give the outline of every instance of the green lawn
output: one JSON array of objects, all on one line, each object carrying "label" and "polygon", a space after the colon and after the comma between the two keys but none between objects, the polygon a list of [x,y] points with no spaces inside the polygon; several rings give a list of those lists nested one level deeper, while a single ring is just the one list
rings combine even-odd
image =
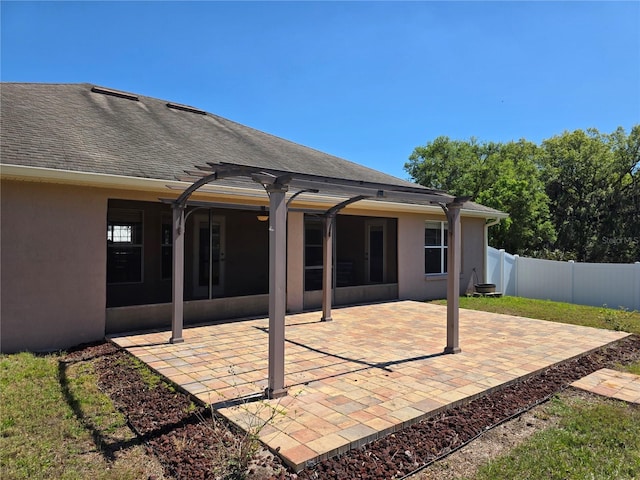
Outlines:
[{"label": "green lawn", "polygon": [[[618,401],[595,397],[584,399],[557,398],[553,400],[552,413],[561,417],[558,427],[540,432],[507,455],[491,460],[480,468],[474,480],[515,479],[539,480],[556,479],[615,479],[619,480],[640,478],[640,409]],[[640,335],[640,313],[621,310],[515,297],[461,297],[460,308],[508,314],[557,322],[630,332]],[[622,365],[618,368],[640,375],[640,361],[630,365]],[[432,303],[447,304],[443,299]]]},{"label": "green lawn", "polygon": [[623,366],[622,369],[634,374],[639,375],[640,375],[640,360],[629,365]]},{"label": "green lawn", "polygon": [[148,478],[151,473],[162,479],[162,471],[144,451],[126,425],[124,417],[115,409],[110,400],[97,389],[97,380],[89,362],[66,364],[60,354],[41,356],[28,353],[0,356],[0,478],[5,479],[78,479],[107,480]]},{"label": "green lawn", "polygon": [[[460,297],[460,304],[461,308],[513,315],[564,323],[616,330],[620,330],[640,334],[640,313],[636,311],[631,312],[619,309],[586,306],[546,300],[540,300],[517,297],[503,296],[505,297]],[[437,300],[432,303],[444,305],[447,300]]]},{"label": "green lawn", "polygon": [[493,460],[482,466],[476,475],[475,480],[518,479],[536,480],[605,479],[628,480],[640,478],[640,409],[632,407],[622,402],[594,397],[590,399],[572,398],[555,398],[549,412],[560,417],[559,426],[538,433],[508,454]]},{"label": "green lawn", "polygon": [[[63,353],[44,356],[23,353],[14,355],[0,355],[0,478],[5,479],[86,479],[99,480],[148,478],[152,475],[162,479],[162,470],[135,440],[123,417],[97,388],[97,379],[90,362],[65,363]],[[495,459],[484,466],[478,475],[477,479],[594,478],[640,478],[640,410],[619,402],[600,399],[584,401],[555,399],[554,410],[562,419],[559,427],[542,432],[507,456]],[[461,307],[530,317],[548,320],[640,333],[640,314],[606,309],[511,297],[495,298],[465,298],[460,299]],[[633,365],[621,367],[640,374],[640,361]]]}]

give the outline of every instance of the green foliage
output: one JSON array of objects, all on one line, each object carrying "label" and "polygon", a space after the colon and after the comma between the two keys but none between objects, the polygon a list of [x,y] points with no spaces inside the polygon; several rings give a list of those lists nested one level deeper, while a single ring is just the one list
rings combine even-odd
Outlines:
[{"label": "green foliage", "polygon": [[638,235],[639,210],[638,195],[638,168],[640,160],[638,156],[640,126],[635,126],[628,137],[621,128],[609,136],[594,130],[567,132],[542,142],[545,154],[543,175],[558,237],[558,244],[563,250],[572,252],[578,261],[630,262],[638,258],[640,239]]},{"label": "green foliage", "polygon": [[[459,302],[461,308],[513,315],[556,322],[614,330],[621,330],[631,333],[640,334],[640,312],[621,309],[612,309],[604,307],[594,307],[547,300],[532,299],[520,297],[503,296],[499,298],[489,297],[460,297]],[[437,300],[433,303],[446,304],[446,300]]]},{"label": "green foliage", "polygon": [[543,249],[555,240],[555,232],[550,217],[548,201],[540,175],[540,171],[537,165],[540,154],[540,149],[531,142],[522,141],[503,144],[485,159],[486,168],[492,173],[484,175],[489,180],[476,197],[479,202],[496,209],[509,212],[510,217],[490,230],[492,245],[502,245],[506,250],[531,255]]},{"label": "green foliage", "polygon": [[133,479],[149,477],[148,462],[142,447],[136,444],[135,436],[126,426],[126,420],[115,408],[109,399],[98,390],[96,376],[91,365],[83,362],[67,364],[60,354],[41,356],[28,353],[0,356],[0,470],[2,479]]},{"label": "green foliage", "polygon": [[479,469],[476,479],[588,479],[632,479],[640,477],[640,410],[624,403],[610,400],[601,400],[593,401],[556,399],[552,407],[553,413],[561,418],[559,426],[539,433],[509,454],[489,462]]},{"label": "green foliage", "polygon": [[133,368],[140,376],[142,380],[149,389],[153,389],[162,383],[165,383],[166,387],[174,391],[174,387],[168,382],[164,382],[162,377],[153,371],[145,364],[137,358],[132,356],[126,356],[119,360],[117,364]]},{"label": "green foliage", "polygon": [[416,181],[423,185],[444,190],[458,196],[471,196],[484,205],[508,212],[511,216],[490,230],[490,243],[513,252],[529,254],[544,248],[554,240],[555,234],[550,219],[548,201],[538,166],[542,152],[535,144],[522,140],[505,144],[485,143],[479,144],[473,138],[468,142],[452,140],[446,137],[439,137],[433,142],[415,149],[405,168]]},{"label": "green foliage", "polygon": [[[223,478],[229,480],[243,480],[250,477],[249,471],[255,466],[258,454],[262,447],[260,440],[260,434],[264,428],[274,423],[280,418],[285,417],[288,411],[280,405],[281,399],[274,402],[267,399],[252,397],[244,397],[239,391],[237,396],[241,402],[227,406],[225,416],[231,419],[233,423],[241,427],[241,430],[233,432],[228,428],[225,420],[215,410],[210,404],[210,418],[200,417],[201,423],[211,429],[211,434],[218,444],[218,448],[213,449],[214,460],[213,464],[218,467],[216,472],[217,478]],[[216,392],[224,403],[226,397],[221,392]],[[228,371],[235,377],[235,369],[232,365]],[[255,385],[256,389],[260,390],[259,386]]]},{"label": "green foliage", "polygon": [[621,308],[617,310],[609,309],[605,304],[600,311],[600,317],[605,324],[608,325],[609,329],[617,331],[628,331],[632,328],[633,314],[634,313],[625,308]]},{"label": "green foliage", "polygon": [[418,183],[437,189],[445,190],[453,194],[461,196],[475,196],[479,193],[476,183],[478,176],[480,154],[479,147],[473,138],[470,142],[451,140],[447,137],[442,136],[422,147],[417,147],[409,158],[410,162],[405,164],[405,168]]},{"label": "green foliage", "polygon": [[632,373],[636,375],[640,375],[640,360],[630,364],[617,366],[617,369],[625,371]]},{"label": "green foliage", "polygon": [[594,129],[567,132],[543,141],[540,146],[526,140],[504,143],[479,143],[474,137],[467,141],[453,140],[443,136],[416,148],[405,165],[406,171],[421,185],[444,190],[459,196],[471,196],[480,203],[509,213],[510,217],[490,229],[490,243],[509,252],[552,259],[600,262],[632,262],[640,259],[640,125],[635,125],[628,135],[622,127],[607,136]]}]

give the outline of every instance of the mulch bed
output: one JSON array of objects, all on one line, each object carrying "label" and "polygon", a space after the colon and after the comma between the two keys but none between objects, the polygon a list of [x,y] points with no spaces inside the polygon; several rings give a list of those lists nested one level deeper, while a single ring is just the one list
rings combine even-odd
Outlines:
[{"label": "mulch bed", "polygon": [[[278,458],[259,453],[252,464],[247,478],[262,479],[377,479],[400,478],[465,444],[492,426],[524,411],[566,387],[574,381],[599,369],[633,362],[640,359],[640,336],[633,335],[581,357],[547,369],[540,373],[422,421],[412,426],[340,456],[317,463],[297,474],[287,471]],[[126,416],[131,427],[159,459],[169,475],[177,479],[242,478],[237,474],[224,473],[225,454],[239,444],[241,434],[223,421],[213,420],[208,410],[192,403],[191,397],[163,382],[151,388],[142,379],[140,372],[126,359],[129,354],[108,342],[69,352],[67,360],[93,360],[99,376],[99,386]]]}]

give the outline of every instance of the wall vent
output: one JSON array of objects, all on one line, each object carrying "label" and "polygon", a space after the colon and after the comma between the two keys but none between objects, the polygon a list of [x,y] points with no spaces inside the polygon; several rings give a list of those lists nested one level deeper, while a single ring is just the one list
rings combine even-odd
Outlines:
[{"label": "wall vent", "polygon": [[202,115],[206,115],[208,113],[204,111],[190,106],[189,106],[170,102],[166,104],[168,108],[184,111],[198,114]]},{"label": "wall vent", "polygon": [[91,92],[97,93],[123,98],[130,100],[139,101],[138,96],[133,94],[121,91],[106,88],[102,87],[95,86],[91,88]]}]

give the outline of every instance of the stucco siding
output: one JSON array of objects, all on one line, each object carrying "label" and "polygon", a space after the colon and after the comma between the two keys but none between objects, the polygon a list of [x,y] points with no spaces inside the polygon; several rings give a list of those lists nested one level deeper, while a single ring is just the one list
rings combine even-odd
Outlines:
[{"label": "stucco siding", "polygon": [[404,300],[423,300],[428,298],[427,287],[425,283],[424,266],[424,227],[425,217],[422,215],[417,215],[405,214],[398,217],[398,291],[399,299]]},{"label": "stucco siding", "polygon": [[304,304],[304,214],[300,212],[288,212],[287,237],[287,311],[291,313],[302,312]]},{"label": "stucco siding", "polygon": [[[160,215],[170,209],[157,201],[164,192],[143,192],[3,179],[1,184],[0,241],[0,347],[3,352],[53,350],[103,338],[106,329],[107,283],[106,225],[109,202],[124,205],[132,200],[153,202],[152,210],[158,214],[145,217],[147,223],[156,218],[151,234],[160,234]],[[397,298],[420,300],[446,297],[446,275],[428,276],[424,275],[424,220],[443,220],[443,216],[406,213],[363,211],[347,211],[339,220],[343,230],[338,232],[340,240],[363,246],[350,254],[354,258],[364,258],[361,250],[365,244],[364,223],[370,219],[386,218],[388,251],[386,284],[338,288],[334,302],[338,304]],[[319,292],[304,292],[304,215],[299,212],[290,212],[288,225],[287,308],[291,314],[316,305],[310,298]],[[230,287],[242,280],[246,268],[232,262],[242,260],[254,266],[259,262],[245,253],[251,251],[251,242],[266,243],[259,235],[266,226],[254,220],[255,212],[228,211],[227,232],[229,239],[227,265]],[[467,289],[475,267],[479,279],[484,278],[484,218],[462,217],[462,251],[461,294]],[[231,219],[251,218],[251,230],[236,227]],[[266,310],[261,289],[251,304]],[[159,253],[147,246],[145,251],[155,263]],[[210,302],[197,303],[198,309],[221,306]],[[119,317],[118,330],[126,329],[127,319]],[[247,312],[229,300],[223,304],[235,305],[238,314]],[[161,315],[144,326],[156,326],[155,321],[162,323]],[[187,250],[185,262],[189,265],[193,263]],[[130,326],[139,325],[140,317]],[[216,209],[217,214],[225,213],[223,209]],[[158,302],[147,299],[145,304]],[[127,199],[119,203],[113,199]],[[243,302],[253,298],[244,296]],[[340,246],[348,253],[348,247]]]},{"label": "stucco siding", "polygon": [[[426,220],[444,220],[437,217],[407,214],[398,216],[398,291],[399,299],[421,300],[445,298],[447,290],[446,275],[424,275],[424,229]],[[462,233],[462,254],[460,288],[460,293],[464,294],[472,278],[474,267],[479,279],[484,278],[484,219],[464,217],[461,219]]]},{"label": "stucco siding", "polygon": [[57,349],[103,338],[105,326],[106,276],[106,261],[105,242],[107,198],[104,191],[77,187],[2,180],[1,187],[0,243],[0,287],[2,298],[0,314],[0,343],[2,352],[12,352],[24,350],[39,351]]},{"label": "stucco siding", "polygon": [[[461,275],[460,286],[462,295],[466,292],[468,286],[474,283],[482,283],[484,278],[485,259],[484,256],[485,231],[484,226],[486,222],[484,218],[463,218],[461,222],[462,230],[462,252]],[[474,269],[477,276],[477,281],[472,270]]]}]

